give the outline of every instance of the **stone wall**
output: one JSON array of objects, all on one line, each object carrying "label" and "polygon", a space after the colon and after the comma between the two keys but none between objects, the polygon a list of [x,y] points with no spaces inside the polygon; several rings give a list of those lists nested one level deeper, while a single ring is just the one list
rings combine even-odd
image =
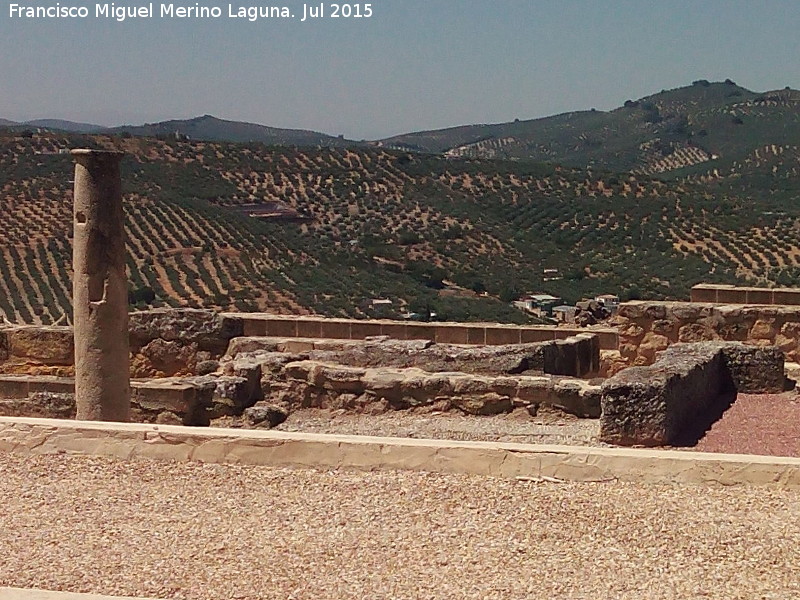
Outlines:
[{"label": "stone wall", "polygon": [[[220,417],[241,415],[246,408],[253,405],[260,397],[260,387],[257,393],[245,378],[233,376],[194,376],[182,378],[166,378],[154,380],[131,382],[131,421],[198,426],[208,426],[212,420]],[[74,418],[76,413],[74,378],[64,377],[17,375],[0,375],[0,416],[11,416],[57,418]]]},{"label": "stone wall", "polygon": [[[234,317],[221,315],[211,311],[187,309],[159,309],[130,313],[129,326],[132,377],[168,377],[195,373],[199,362],[218,358],[224,354],[231,339],[243,335],[243,320]],[[72,327],[58,326],[12,326],[0,327],[0,374],[16,374],[74,376],[74,340]]]},{"label": "stone wall", "polygon": [[309,338],[246,337],[232,339],[224,359],[231,360],[243,353],[263,351],[276,352],[304,353],[309,359],[357,367],[418,367],[430,372],[453,371],[487,374],[518,374],[533,372],[576,377],[596,376],[600,368],[600,350],[598,337],[588,332],[565,339],[538,343],[475,347],[436,343],[426,340],[396,340],[385,338],[361,340],[320,340]]},{"label": "stone wall", "polygon": [[[372,336],[384,336],[397,340],[428,340],[442,344],[473,345],[515,345],[549,342],[545,353],[548,361],[563,362],[564,356],[569,354],[576,335],[592,333],[601,349],[618,348],[618,334],[612,329],[563,329],[552,327],[527,327],[444,323],[428,324],[385,321],[368,321],[281,316],[243,313],[216,313],[212,311],[188,309],[158,309],[131,313],[129,320],[131,356],[131,378],[183,376],[196,373],[200,363],[220,358],[226,351],[231,339],[247,335],[295,338],[301,343],[311,339],[363,340]],[[17,374],[74,376],[74,343],[72,327],[58,326],[8,326],[0,326],[0,374]],[[570,366],[559,366],[553,362],[553,369],[566,369],[562,374],[573,375],[579,373]],[[595,373],[599,367],[593,362],[588,368]]]},{"label": "stone wall", "polygon": [[691,302],[697,302],[731,304],[772,305],[800,305],[800,289],[794,288],[771,288],[739,287],[731,285],[711,284],[698,284],[691,289]]},{"label": "stone wall", "polygon": [[388,411],[426,408],[439,411],[457,410],[474,415],[490,415],[510,412],[516,408],[525,408],[533,415],[542,407],[554,408],[580,417],[595,418],[600,416],[600,388],[583,380],[565,378],[525,376],[493,376],[451,372],[433,373],[415,368],[364,368],[310,361],[287,363],[283,369],[284,385],[272,384],[272,401],[283,404],[289,408],[327,408],[374,414]]},{"label": "stone wall", "polygon": [[603,383],[601,394],[602,415],[601,420],[601,441],[622,445],[678,445],[694,442],[719,417],[735,398],[737,392],[758,393],[776,393],[784,390],[784,365],[782,353],[776,347],[765,348],[755,347],[733,342],[703,342],[674,345],[660,354],[655,364],[626,369]]},{"label": "stone wall", "polygon": [[255,336],[342,339],[360,340],[370,337],[385,336],[400,340],[426,340],[442,343],[472,345],[494,345],[521,344],[557,340],[588,332],[598,336],[602,350],[616,350],[618,346],[617,332],[611,327],[567,328],[548,326],[525,326],[479,323],[428,323],[376,320],[333,319],[318,317],[277,315],[258,313],[226,313],[222,315],[243,320],[245,336]]},{"label": "stone wall", "polygon": [[612,321],[619,331],[619,352],[629,365],[652,365],[658,352],[677,342],[692,342],[717,340],[742,342],[755,346],[776,346],[782,350],[789,362],[800,362],[800,306],[734,305],[718,305],[705,303],[655,302],[629,302],[620,306],[618,314]]}]

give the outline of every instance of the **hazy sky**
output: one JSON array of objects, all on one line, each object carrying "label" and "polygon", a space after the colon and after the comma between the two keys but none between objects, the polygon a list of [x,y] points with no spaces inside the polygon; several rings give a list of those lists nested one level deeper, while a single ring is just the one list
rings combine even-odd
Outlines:
[{"label": "hazy sky", "polygon": [[[130,20],[122,24],[106,19],[11,20],[8,1],[2,0],[0,16],[0,118],[19,120],[47,117],[114,125],[212,114],[218,117],[372,139],[415,130],[539,117],[575,109],[611,109],[627,100],[701,79],[720,80],[727,78],[756,91],[800,86],[800,6],[796,0],[596,1],[478,0],[372,0],[372,19],[329,19],[300,23],[304,3],[282,0],[296,15],[296,19],[249,21],[240,19],[194,20]],[[86,6],[94,16],[94,0],[60,0],[60,6]],[[228,2],[200,1],[201,6],[217,5],[227,16]],[[141,6],[147,2],[119,0],[116,5]],[[49,0],[30,0],[44,6],[57,4]]]}]

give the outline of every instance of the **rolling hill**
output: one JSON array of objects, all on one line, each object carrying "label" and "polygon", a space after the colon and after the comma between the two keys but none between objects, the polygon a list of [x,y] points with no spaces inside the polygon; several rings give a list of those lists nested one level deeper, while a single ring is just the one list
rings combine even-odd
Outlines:
[{"label": "rolling hill", "polygon": [[[50,323],[69,316],[70,304],[72,147],[96,147],[124,149],[123,173],[132,303],[137,307],[168,305],[364,317],[436,312],[441,319],[523,321],[527,318],[507,304],[520,293],[544,291],[572,301],[602,293],[616,293],[625,298],[687,298],[689,287],[700,281],[794,286],[800,282],[800,152],[795,142],[798,92],[787,90],[759,96],[729,83],[701,83],[633,102],[611,113],[575,113],[548,120],[550,134],[566,141],[589,122],[609,141],[594,147],[573,146],[572,160],[594,156],[582,165],[561,165],[515,157],[511,160],[365,146],[345,146],[346,140],[304,147],[253,142],[202,141],[164,133],[142,138],[127,130],[99,135],[0,128],[0,311],[11,321]],[[691,115],[691,123],[705,123],[705,134],[690,125],[693,139],[709,140],[707,161],[652,148],[652,127],[671,121],[673,113]],[[632,165],[648,152],[659,156],[664,167],[615,171],[606,165]],[[211,132],[222,122],[209,117],[197,119],[197,132]],[[391,308],[375,311],[372,299],[391,299]],[[567,142],[553,148],[553,156],[570,149]],[[634,153],[630,140],[640,141]]]},{"label": "rolling hill", "polygon": [[689,86],[662,92],[637,100],[628,100],[619,108],[608,112],[592,110],[568,113],[540,119],[492,125],[475,125],[401,135],[379,142],[385,147],[444,154],[452,157],[526,159],[580,167],[593,167],[622,172],[656,175],[666,175],[685,168],[710,166],[719,161],[726,164],[741,160],[757,149],[770,144],[795,145],[800,143],[800,92],[788,89],[763,93],[752,92],[730,81],[713,83],[703,80]]},{"label": "rolling hill", "polygon": [[139,126],[124,126],[111,129],[108,133],[117,134],[127,134],[143,137],[154,137],[178,134],[193,140],[235,142],[259,142],[271,145],[284,145],[336,147],[355,146],[357,142],[312,131],[276,128],[250,123],[224,120],[208,115],[186,120],[173,120]]}]

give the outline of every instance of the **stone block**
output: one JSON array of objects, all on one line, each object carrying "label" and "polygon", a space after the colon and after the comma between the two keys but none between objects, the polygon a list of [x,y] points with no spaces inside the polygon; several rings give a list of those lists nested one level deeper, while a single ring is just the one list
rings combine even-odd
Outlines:
[{"label": "stone block", "polygon": [[29,387],[30,377],[23,375],[2,375],[0,378],[0,398],[13,399],[17,399],[26,398],[29,393]]},{"label": "stone block", "polygon": [[709,303],[713,303],[717,302],[717,292],[718,286],[705,284],[698,284],[691,288],[690,296],[692,302]]},{"label": "stone block", "polygon": [[615,331],[595,329],[591,329],[591,334],[598,336],[601,350],[617,350],[620,345],[620,341],[619,334]]},{"label": "stone block", "polygon": [[701,344],[678,344],[665,351],[654,365],[647,367],[632,367],[617,374],[602,385],[601,398],[602,410],[600,439],[605,442],[623,445],[639,445],[654,446],[678,443],[687,429],[703,421],[725,391],[730,388],[730,378],[724,372],[722,355],[719,346],[711,347]]},{"label": "stone block", "polygon": [[600,387],[594,386],[591,388],[576,381],[560,381],[554,384],[553,393],[552,406],[570,414],[585,418],[595,418],[599,417],[601,412],[600,401]]},{"label": "stone block", "polygon": [[769,305],[773,304],[773,290],[762,288],[745,288],[746,292],[746,304]]},{"label": "stone block", "polygon": [[773,303],[777,305],[791,305],[793,306],[800,305],[800,290],[794,289],[775,289],[773,292]]},{"label": "stone block", "polygon": [[0,399],[0,416],[11,417],[46,418],[51,419],[74,419],[76,414],[76,407],[74,393],[35,392],[26,397],[15,399]]},{"label": "stone block", "polygon": [[226,351],[226,356],[235,358],[238,354],[257,352],[261,351],[266,352],[275,352],[278,348],[278,342],[277,338],[258,336],[251,337],[238,337],[231,340]]},{"label": "stone block", "polygon": [[74,344],[73,331],[71,327],[46,326],[23,326],[9,329],[5,331],[7,342],[7,353],[9,361],[17,359],[24,361],[48,365],[72,365],[74,361]]},{"label": "stone block", "polygon": [[141,347],[156,339],[171,341],[178,340],[187,343],[196,343],[200,349],[211,351],[218,354],[224,353],[230,340],[244,335],[244,319],[237,317],[220,314],[210,310],[186,309],[156,309],[131,313],[129,317],[129,332],[132,347]]},{"label": "stone block", "polygon": [[468,414],[475,415],[482,415],[486,416],[511,412],[513,409],[513,404],[511,398],[491,392],[483,394],[475,395],[458,395],[453,397],[451,402],[454,407],[459,409]]},{"label": "stone block", "polygon": [[266,330],[263,334],[264,335],[275,337],[298,337],[297,324],[296,319],[292,318],[269,317],[264,319]]},{"label": "stone block", "polygon": [[486,328],[483,326],[468,326],[468,343],[471,345],[482,345],[486,344]]},{"label": "stone block", "polygon": [[407,340],[406,326],[406,323],[390,322],[381,322],[381,330],[380,334],[398,340]]},{"label": "stone block", "polygon": [[633,301],[629,302],[623,303],[618,307],[618,316],[635,321],[644,318],[644,312],[647,305],[646,303],[639,301]]},{"label": "stone block", "polygon": [[333,339],[351,339],[351,325],[352,321],[340,319],[321,320],[321,337]]},{"label": "stone block", "polygon": [[520,343],[534,343],[551,341],[555,339],[555,332],[554,328],[523,328],[520,333],[521,333]]},{"label": "stone block", "polygon": [[322,332],[322,328],[323,320],[312,318],[303,318],[297,320],[295,324],[296,328],[296,336],[303,338],[319,338],[323,337]]},{"label": "stone block", "polygon": [[436,338],[435,340],[437,344],[469,344],[469,327],[460,325],[448,324],[439,324],[436,329]]},{"label": "stone block", "polygon": [[351,339],[356,340],[361,340],[370,337],[374,337],[382,335],[381,327],[381,323],[370,321],[352,321],[350,327],[351,335]]},{"label": "stone block", "polygon": [[406,340],[425,340],[434,341],[436,340],[438,325],[423,323],[408,323],[406,326]]},{"label": "stone block", "polygon": [[732,287],[730,288],[720,288],[717,293],[718,303],[733,304],[747,304],[747,290],[743,288],[736,288]]},{"label": "stone block", "polygon": [[752,327],[749,333],[749,338],[756,340],[774,340],[776,333],[773,320],[769,319],[758,319]]},{"label": "stone block", "polygon": [[9,347],[8,330],[4,329],[0,329],[0,362],[8,359],[9,355]]},{"label": "stone block", "polygon": [[243,320],[243,337],[262,337],[267,335],[267,320],[253,317],[245,317]]},{"label": "stone block", "polygon": [[171,413],[177,416],[184,425],[201,426],[208,426],[210,422],[210,415],[209,410],[212,406],[212,400],[216,387],[213,382],[192,383],[175,378],[150,381],[131,381],[131,411],[133,419],[145,422],[155,422],[161,413]]},{"label": "stone block", "polygon": [[485,343],[488,345],[497,345],[520,344],[520,329],[515,327],[505,327],[498,326],[494,327],[485,327]]},{"label": "stone block", "polygon": [[729,372],[737,392],[757,394],[770,393],[779,393],[787,389],[784,364],[785,360],[783,352],[775,346],[759,347],[737,343],[729,343],[722,347],[724,363]]}]

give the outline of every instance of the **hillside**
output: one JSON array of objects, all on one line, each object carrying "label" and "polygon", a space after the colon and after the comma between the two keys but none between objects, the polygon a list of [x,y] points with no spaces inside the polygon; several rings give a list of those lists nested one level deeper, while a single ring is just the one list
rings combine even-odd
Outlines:
[{"label": "hillside", "polygon": [[[438,312],[441,318],[525,320],[505,303],[522,292],[547,291],[574,301],[587,294],[618,293],[624,297],[687,298],[689,286],[700,281],[784,283],[796,281],[800,270],[800,213],[784,196],[738,194],[717,184],[714,192],[698,173],[679,182],[525,162],[451,159],[372,148],[332,148],[305,150],[287,147],[110,136],[86,136],[48,133],[23,135],[10,129],[0,135],[0,203],[5,217],[0,225],[0,310],[11,320],[52,322],[69,313],[72,161],[66,152],[70,147],[116,147],[127,152],[123,171],[133,302],[138,305],[208,306],[214,308],[361,316],[398,316],[409,310]],[[393,300],[387,312],[379,313],[368,306],[373,297]],[[787,195],[797,191],[797,172],[785,171]]]},{"label": "hillside", "polygon": [[179,134],[193,140],[235,142],[259,142],[270,145],[286,145],[340,147],[357,145],[356,142],[312,131],[276,128],[250,123],[224,120],[208,115],[186,120],[173,120],[139,126],[120,126],[108,131],[112,134],[126,134],[143,137],[155,137]]},{"label": "hillside", "polygon": [[73,133],[102,133],[109,128],[93,124],[76,122],[58,119],[38,119],[36,120],[26,121],[23,125],[33,127],[51,129]]},{"label": "hillside", "polygon": [[381,146],[442,154],[453,157],[527,159],[579,167],[591,166],[615,171],[654,175],[663,175],[697,165],[708,168],[743,160],[755,150],[773,144],[800,145],[800,93],[790,89],[756,94],[728,80],[721,83],[698,81],[691,86],[665,91],[637,100],[628,100],[619,108],[608,112],[593,110],[563,114],[540,119],[492,125],[476,125],[401,135],[381,141]]}]

